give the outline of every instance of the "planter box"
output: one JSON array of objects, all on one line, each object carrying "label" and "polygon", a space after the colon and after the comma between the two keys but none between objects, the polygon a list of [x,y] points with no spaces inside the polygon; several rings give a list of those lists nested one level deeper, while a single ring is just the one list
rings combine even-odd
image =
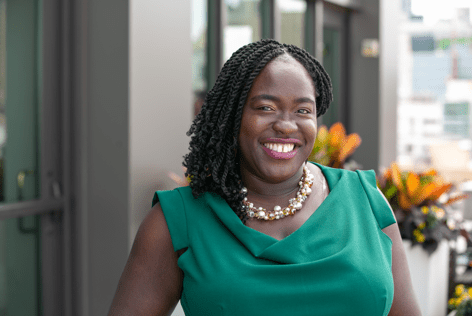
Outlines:
[{"label": "planter box", "polygon": [[449,266],[449,246],[447,241],[443,240],[439,245],[435,252],[429,256],[427,252],[420,246],[411,247],[411,241],[407,240],[403,240],[404,247],[408,263],[414,290],[420,306],[423,316],[444,316],[447,312],[448,288]]}]

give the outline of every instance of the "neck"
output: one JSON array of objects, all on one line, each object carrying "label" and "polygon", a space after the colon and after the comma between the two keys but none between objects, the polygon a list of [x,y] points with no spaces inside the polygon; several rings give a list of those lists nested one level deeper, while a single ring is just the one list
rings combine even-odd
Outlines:
[{"label": "neck", "polygon": [[263,180],[247,170],[247,169],[241,167],[241,174],[243,185],[247,188],[248,192],[248,198],[252,196],[252,197],[259,198],[263,199],[264,197],[273,198],[278,198],[288,196],[294,194],[299,188],[298,184],[303,174],[303,164],[296,173],[291,177],[287,179],[277,183],[271,183]]}]

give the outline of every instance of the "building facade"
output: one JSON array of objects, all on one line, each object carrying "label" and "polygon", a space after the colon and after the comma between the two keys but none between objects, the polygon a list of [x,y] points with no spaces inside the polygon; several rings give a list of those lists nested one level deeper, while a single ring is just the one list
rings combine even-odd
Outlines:
[{"label": "building facade", "polygon": [[452,19],[439,21],[433,25],[424,24],[421,17],[412,15],[409,10],[408,1],[405,2],[400,31],[398,121],[398,159],[400,164],[412,167],[431,163],[430,145],[436,144],[452,140],[461,141],[470,152],[472,139],[469,133],[471,120],[470,110],[472,95],[472,26],[470,20],[470,12],[468,8],[456,9],[455,15]]},{"label": "building facade", "polygon": [[[169,170],[181,174],[182,157],[187,152],[189,139],[185,134],[193,120],[195,97],[210,88],[223,62],[236,47],[259,38],[272,38],[304,47],[321,60],[333,79],[335,98],[333,107],[319,123],[343,122],[349,132],[358,132],[363,142],[353,158],[366,169],[378,169],[396,158],[396,20],[401,9],[400,1],[383,0],[281,1],[276,0],[244,1],[206,0],[198,8],[195,1],[131,0],[0,0],[0,107],[2,195],[0,207],[0,312],[15,315],[106,315],[139,225],[149,209],[154,190],[172,189],[175,185],[167,176]],[[193,31],[196,14],[203,22],[203,31]],[[377,44],[380,54],[374,53]]]}]

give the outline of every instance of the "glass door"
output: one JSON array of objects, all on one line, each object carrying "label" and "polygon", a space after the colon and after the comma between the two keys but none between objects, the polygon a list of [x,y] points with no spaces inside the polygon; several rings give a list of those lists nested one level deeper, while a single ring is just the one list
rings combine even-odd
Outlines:
[{"label": "glass door", "polygon": [[324,27],[323,38],[324,43],[323,60],[323,65],[326,71],[329,75],[331,79],[333,88],[333,100],[328,111],[323,116],[323,123],[329,128],[333,124],[340,121],[339,106],[339,99],[340,95],[339,86],[340,68],[339,70],[340,60],[340,31],[334,28]]},{"label": "glass door", "polygon": [[45,280],[43,265],[48,263],[43,261],[44,232],[45,218],[50,218],[52,209],[60,209],[60,203],[51,204],[43,199],[41,184],[41,152],[48,148],[41,148],[41,122],[47,122],[41,116],[43,111],[42,96],[43,79],[42,72],[42,0],[0,0],[0,315],[19,315],[30,316],[43,315],[43,290],[49,281]]}]

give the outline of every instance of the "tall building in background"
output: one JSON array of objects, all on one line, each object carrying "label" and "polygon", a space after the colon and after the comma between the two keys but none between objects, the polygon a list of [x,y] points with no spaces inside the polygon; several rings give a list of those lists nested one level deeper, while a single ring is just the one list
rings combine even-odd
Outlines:
[{"label": "tall building in background", "polygon": [[398,123],[398,159],[400,164],[407,165],[430,164],[429,146],[436,143],[449,140],[460,140],[469,151],[472,136],[469,132],[472,121],[470,110],[472,103],[472,26],[470,20],[470,10],[466,8],[457,8],[454,17],[449,20],[441,20],[432,26],[423,23],[423,17],[413,15],[411,11],[411,0],[404,0],[399,48]]}]

